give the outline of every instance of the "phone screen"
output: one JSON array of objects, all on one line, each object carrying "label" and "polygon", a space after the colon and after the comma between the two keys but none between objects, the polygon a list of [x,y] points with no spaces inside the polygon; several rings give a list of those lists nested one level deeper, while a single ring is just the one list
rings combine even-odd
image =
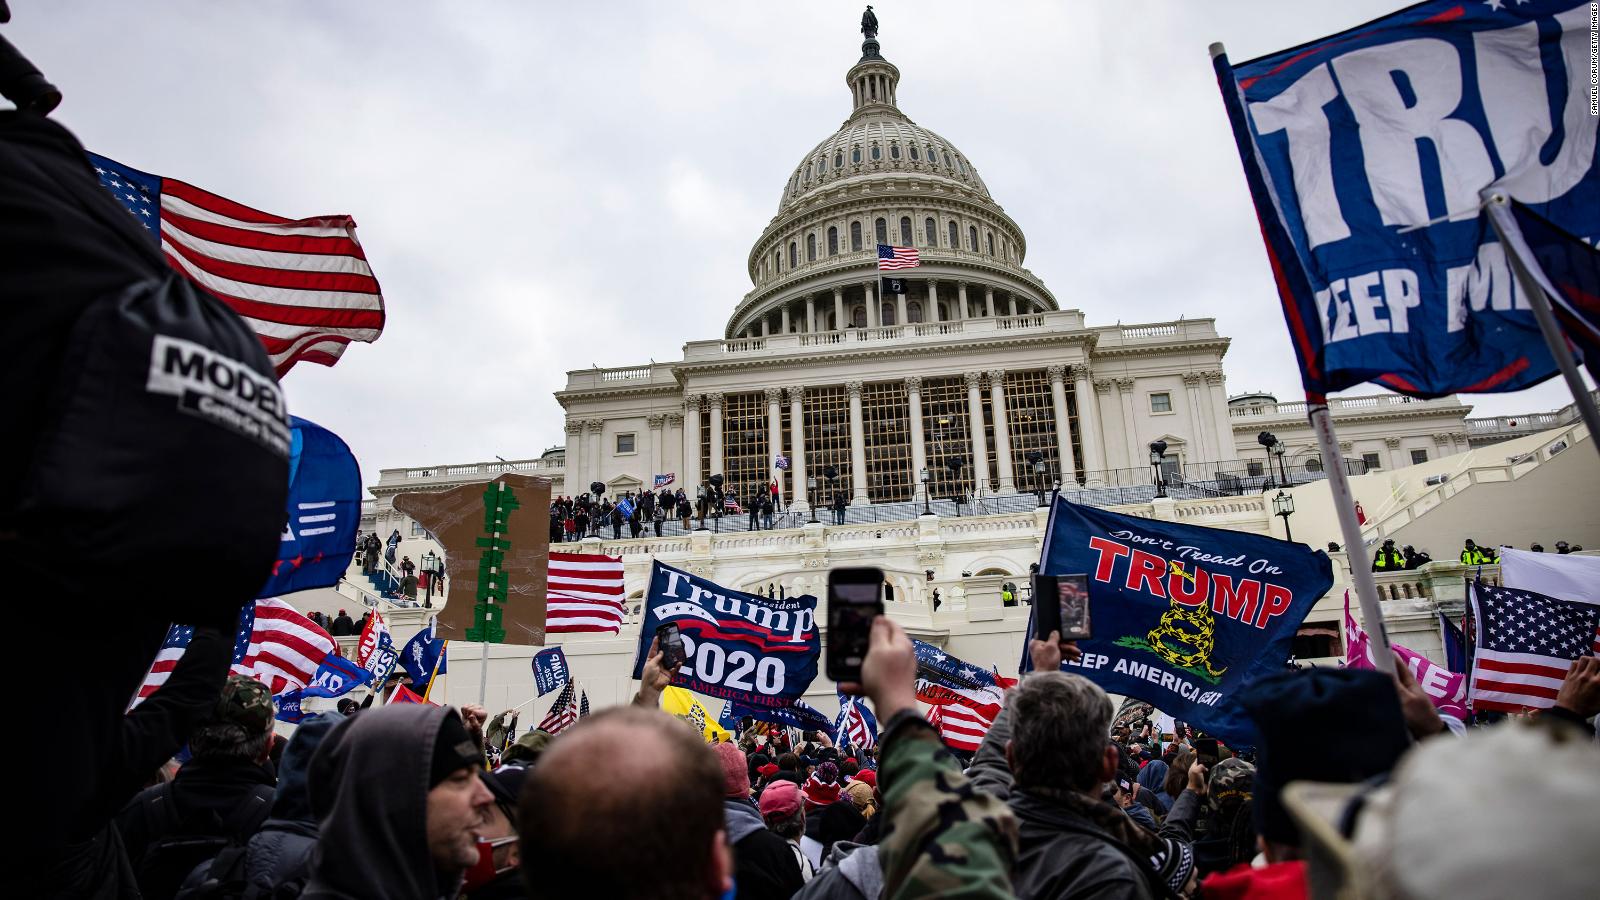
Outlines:
[{"label": "phone screen", "polygon": [[1056,582],[1061,639],[1069,641],[1083,640],[1092,636],[1089,596],[1088,576],[1084,574],[1059,575]]},{"label": "phone screen", "polygon": [[660,626],[657,631],[659,642],[659,648],[663,654],[661,666],[666,669],[671,669],[680,665],[686,660],[685,645],[677,624],[668,623]]},{"label": "phone screen", "polygon": [[861,666],[867,651],[872,620],[883,613],[881,572],[869,570],[877,574],[860,576],[861,580],[849,577],[830,577],[828,605],[828,631],[827,676],[836,681],[859,681]]},{"label": "phone screen", "polygon": [[1219,753],[1218,742],[1215,738],[1195,738],[1194,743],[1198,763],[1208,767],[1213,766],[1218,762]]}]

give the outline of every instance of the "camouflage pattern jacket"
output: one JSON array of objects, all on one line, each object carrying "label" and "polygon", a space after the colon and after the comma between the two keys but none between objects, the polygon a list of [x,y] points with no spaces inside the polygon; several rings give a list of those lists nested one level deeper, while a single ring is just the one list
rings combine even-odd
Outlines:
[{"label": "camouflage pattern jacket", "polygon": [[931,725],[914,712],[895,716],[885,734],[880,763],[880,786],[883,792],[885,824],[878,851],[884,874],[883,897],[889,900],[934,896],[968,898],[1012,898],[1010,874],[1017,854],[1017,823],[1004,802],[976,789]]}]

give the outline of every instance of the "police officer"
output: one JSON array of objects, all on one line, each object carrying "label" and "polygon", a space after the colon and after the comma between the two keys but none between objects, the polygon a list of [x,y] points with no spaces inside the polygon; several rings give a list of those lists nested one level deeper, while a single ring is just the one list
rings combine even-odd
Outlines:
[{"label": "police officer", "polygon": [[1464,546],[1459,558],[1461,563],[1465,565],[1479,565],[1487,563],[1488,559],[1481,549],[1477,547],[1473,539],[1468,538],[1464,542]]},{"label": "police officer", "polygon": [[1378,572],[1402,570],[1405,566],[1402,556],[1395,548],[1395,543],[1393,539],[1386,539],[1373,558],[1372,571]]}]

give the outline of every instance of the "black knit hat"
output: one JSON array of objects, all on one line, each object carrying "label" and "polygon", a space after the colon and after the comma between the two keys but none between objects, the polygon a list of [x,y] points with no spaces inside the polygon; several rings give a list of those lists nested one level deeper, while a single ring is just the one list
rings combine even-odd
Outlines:
[{"label": "black knit hat", "polygon": [[463,768],[481,769],[484,765],[484,758],[477,744],[468,733],[458,714],[452,709],[443,719],[434,746],[429,785],[430,789],[438,785],[455,772]]},{"label": "black knit hat", "polygon": [[1259,728],[1260,740],[1254,789],[1256,830],[1271,842],[1298,844],[1298,831],[1280,798],[1282,787],[1295,780],[1342,783],[1356,783],[1390,771],[1410,744],[1396,689],[1390,677],[1371,670],[1316,668],[1274,674],[1247,686],[1238,699]]}]

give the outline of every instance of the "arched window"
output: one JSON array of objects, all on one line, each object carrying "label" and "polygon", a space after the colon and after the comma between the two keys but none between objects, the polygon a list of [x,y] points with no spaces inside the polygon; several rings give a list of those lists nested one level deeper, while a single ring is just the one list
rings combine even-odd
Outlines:
[{"label": "arched window", "polygon": [[978,231],[975,226],[969,226],[969,249],[974,252],[979,252],[979,240]]},{"label": "arched window", "polygon": [[781,251],[775,249],[773,254],[772,267],[774,273],[781,272]]},{"label": "arched window", "polygon": [[924,322],[922,303],[918,302],[913,302],[908,305],[908,322],[912,324],[919,324]]},{"label": "arched window", "polygon": [[900,236],[902,245],[908,247],[914,246],[911,219],[904,215],[900,220]]},{"label": "arched window", "polygon": [[827,156],[824,154],[819,156],[816,162],[818,169],[819,176],[827,171],[828,165]]},{"label": "arched window", "polygon": [[812,233],[807,235],[806,241],[807,247],[807,261],[815,261],[817,258],[816,234]]},{"label": "arched window", "polygon": [[948,223],[948,245],[950,249],[960,249],[958,226],[956,222],[952,221]]},{"label": "arched window", "polygon": [[865,306],[855,306],[852,312],[852,326],[858,328],[865,328],[867,324],[867,318]]},{"label": "arched window", "polygon": [[804,178],[804,182],[808,183],[810,181],[812,173],[812,165],[808,163],[805,170]]},{"label": "arched window", "polygon": [[875,221],[875,236],[877,244],[889,244],[887,228],[887,221],[883,218],[877,218]]},{"label": "arched window", "polygon": [[835,168],[842,168],[844,164],[844,155],[842,150],[836,152],[834,158],[834,164]]},{"label": "arched window", "polygon": [[936,246],[937,242],[937,230],[935,220],[931,217],[925,218],[924,229],[924,239],[927,246]]},{"label": "arched window", "polygon": [[995,255],[995,250],[994,237],[992,233],[986,234],[987,246],[987,252],[991,257]]},{"label": "arched window", "polygon": [[796,242],[791,241],[789,245],[789,264],[792,269],[798,265],[798,248]]},{"label": "arched window", "polygon": [[955,156],[955,161],[959,174],[965,175],[966,174],[963,162],[959,156]]},{"label": "arched window", "polygon": [[839,244],[838,239],[838,230],[836,226],[829,226],[827,233],[827,251],[829,256],[836,255],[838,251]]},{"label": "arched window", "polygon": [[863,239],[861,221],[852,221],[850,224],[851,246],[851,251],[859,251],[863,249]]},{"label": "arched window", "polygon": [[881,159],[882,152],[880,145],[875,142],[871,145],[870,152],[870,158],[875,161]]},{"label": "arched window", "polygon": [[891,326],[900,324],[896,319],[896,309],[895,304],[886,302],[881,304],[880,310],[881,314],[880,320],[884,326]]},{"label": "arched window", "polygon": [[901,158],[901,151],[897,142],[892,142],[890,146],[890,154],[891,158],[897,160]]},{"label": "arched window", "polygon": [[940,164],[940,159],[936,148],[929,144],[928,149],[928,154],[930,161],[936,165]]},{"label": "arched window", "polygon": [[919,160],[919,149],[913,144],[908,145],[908,150],[911,160],[915,161]]},{"label": "arched window", "polygon": [[852,147],[851,158],[852,163],[861,163],[861,153],[859,145]]}]

